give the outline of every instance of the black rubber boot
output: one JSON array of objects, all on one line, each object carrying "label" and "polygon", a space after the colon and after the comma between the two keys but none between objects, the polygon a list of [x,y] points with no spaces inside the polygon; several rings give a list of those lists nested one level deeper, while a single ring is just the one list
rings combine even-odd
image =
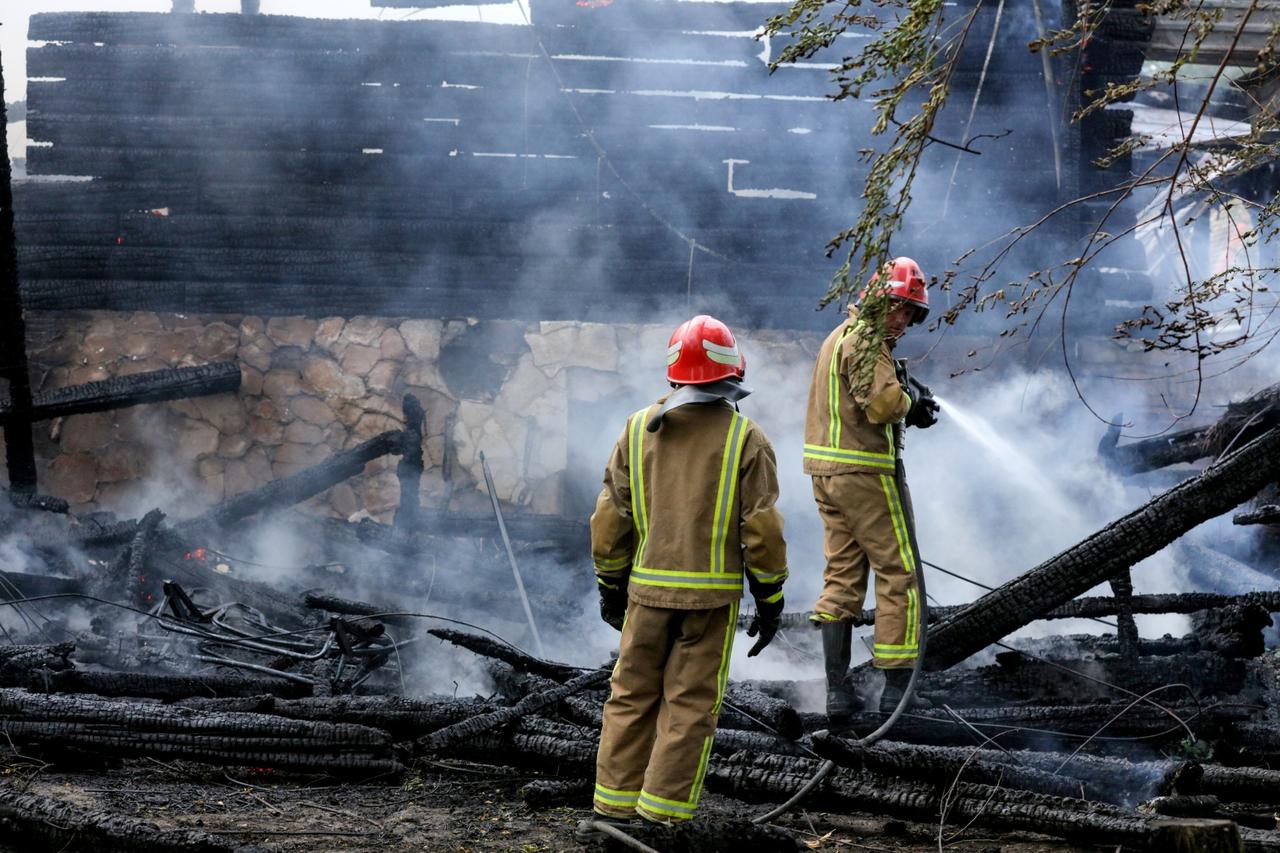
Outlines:
[{"label": "black rubber boot", "polygon": [[912,674],[912,668],[896,668],[883,670],[885,683],[880,699],[879,708],[882,713],[892,713],[899,703],[906,689]]},{"label": "black rubber boot", "polygon": [[829,722],[833,727],[846,725],[858,709],[856,697],[847,677],[851,655],[852,625],[846,622],[825,622],[820,625],[824,655],[827,693],[826,698],[826,710]]}]

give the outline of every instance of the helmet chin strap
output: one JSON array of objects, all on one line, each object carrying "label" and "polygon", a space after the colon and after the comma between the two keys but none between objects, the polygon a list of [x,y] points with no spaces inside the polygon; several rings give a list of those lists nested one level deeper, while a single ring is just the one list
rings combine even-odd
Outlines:
[{"label": "helmet chin strap", "polygon": [[731,378],[698,385],[681,385],[670,395],[657,412],[646,424],[646,429],[650,432],[657,432],[666,414],[681,406],[694,403],[701,404],[724,401],[736,406],[737,402],[752,393],[752,389],[742,384],[741,380]]}]

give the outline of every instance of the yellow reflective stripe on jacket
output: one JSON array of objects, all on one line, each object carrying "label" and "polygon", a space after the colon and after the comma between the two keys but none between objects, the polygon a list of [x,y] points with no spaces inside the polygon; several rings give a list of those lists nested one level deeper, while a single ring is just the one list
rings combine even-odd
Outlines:
[{"label": "yellow reflective stripe on jacket", "polygon": [[776,593],[761,600],[766,603],[774,603],[783,599],[784,593],[782,589],[779,589]]},{"label": "yellow reflective stripe on jacket", "polygon": [[835,344],[830,361],[828,380],[828,403],[830,416],[829,429],[829,445],[834,448],[838,448],[840,443],[841,423],[839,416],[839,382],[840,378],[839,363],[839,358],[843,342],[855,329],[856,325],[848,325]]},{"label": "yellow reflective stripe on jacket", "polygon": [[893,452],[885,453],[870,451],[843,449],[838,447],[804,444],[804,458],[826,461],[865,465],[878,468],[891,469],[895,468],[895,457]]},{"label": "yellow reflective stripe on jacket", "polygon": [[629,430],[629,485],[631,493],[632,520],[637,534],[637,541],[634,554],[634,562],[642,561],[647,537],[647,509],[644,493],[643,456],[644,423],[648,408],[633,414]]},{"label": "yellow reflective stripe on jacket", "polygon": [[760,570],[753,567],[748,567],[748,569],[755,580],[760,583],[767,584],[774,584],[784,582],[790,574],[786,568],[776,572]]},{"label": "yellow reflective stripe on jacket", "polygon": [[712,573],[704,571],[680,571],[653,569],[637,566],[632,569],[630,577],[631,582],[648,586],[716,590],[742,590],[742,575],[738,573]]},{"label": "yellow reflective stripe on jacket", "polygon": [[719,480],[716,493],[717,497],[713,519],[709,566],[712,573],[725,573],[726,545],[731,518],[735,516],[733,508],[740,476],[741,458],[746,438],[747,419],[735,411],[726,437]]}]

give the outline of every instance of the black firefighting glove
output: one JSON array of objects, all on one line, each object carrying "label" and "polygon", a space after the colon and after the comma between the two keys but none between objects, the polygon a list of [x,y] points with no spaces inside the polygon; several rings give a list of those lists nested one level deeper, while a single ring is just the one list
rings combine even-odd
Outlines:
[{"label": "black firefighting glove", "polygon": [[603,621],[618,631],[622,630],[628,602],[627,590],[625,584],[621,586],[607,586],[602,583],[598,585],[600,598],[600,616]]},{"label": "black firefighting glove", "polygon": [[904,419],[905,426],[926,429],[936,424],[940,407],[929,388],[910,375],[907,369],[905,360],[900,359],[895,362],[896,375],[912,403]]},{"label": "black firefighting glove", "polygon": [[748,652],[747,657],[754,657],[770,644],[780,627],[780,617],[784,608],[784,597],[779,593],[775,602],[759,598],[755,599],[757,611],[746,632],[748,637],[759,637]]}]

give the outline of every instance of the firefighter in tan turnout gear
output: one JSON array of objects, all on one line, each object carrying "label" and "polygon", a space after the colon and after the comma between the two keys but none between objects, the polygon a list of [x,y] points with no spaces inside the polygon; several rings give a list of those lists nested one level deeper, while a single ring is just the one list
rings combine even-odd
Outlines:
[{"label": "firefighter in tan turnout gear", "polygon": [[[905,367],[892,361],[892,347],[908,326],[923,321],[928,311],[926,282],[917,263],[900,256],[874,277],[859,299],[868,316],[852,305],[847,319],[828,336],[819,352],[810,387],[805,430],[804,471],[812,477],[813,492],[824,527],[826,565],[822,591],[811,617],[821,628],[826,672],[828,717],[838,725],[855,712],[855,698],[847,677],[851,657],[852,621],[862,610],[870,570],[876,576],[876,611],[872,665],[886,672],[880,710],[889,712],[898,704],[918,654],[920,621],[914,572],[919,571],[910,535],[910,502],[896,476],[901,426],[925,428],[935,423],[938,405],[927,388],[906,376]],[[872,334],[868,293],[872,293],[885,324],[879,352],[871,352],[876,336]]]},{"label": "firefighter in tan turnout gear", "polygon": [[748,656],[758,654],[775,635],[783,607],[782,585],[788,575],[774,451],[760,428],[737,411],[736,402],[751,392],[742,384],[745,362],[729,329],[716,319],[701,314],[681,325],[671,337],[667,354],[668,378],[675,391],[630,417],[612,452],[591,524],[592,552],[604,620],[622,632],[601,734],[593,809],[608,819],[672,822],[692,819],[698,804],[726,684],[744,578],[758,609],[747,635],[760,636]]}]

